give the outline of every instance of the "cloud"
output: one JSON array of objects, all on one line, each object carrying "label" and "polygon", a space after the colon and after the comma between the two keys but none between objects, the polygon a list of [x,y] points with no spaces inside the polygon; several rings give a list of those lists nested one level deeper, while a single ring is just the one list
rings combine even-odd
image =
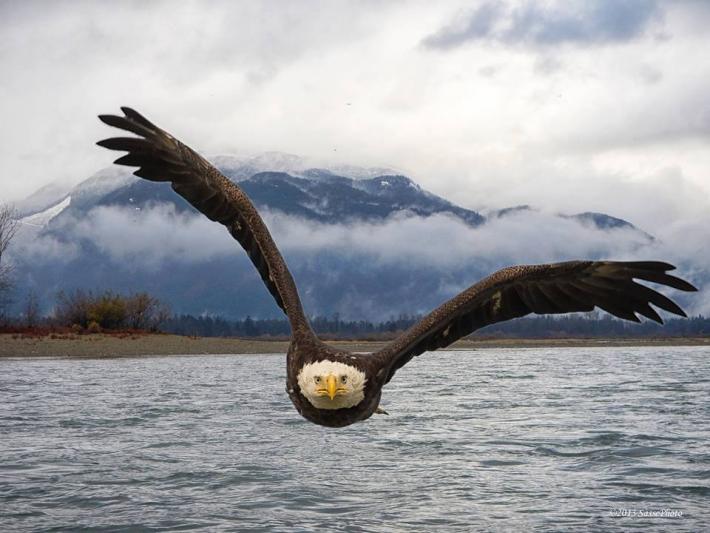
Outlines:
[{"label": "cloud", "polygon": [[48,263],[54,263],[59,265],[63,265],[78,257],[80,253],[80,249],[77,243],[60,240],[53,235],[40,233],[36,229],[25,226],[21,226],[20,230],[16,236],[11,248],[8,251],[11,261],[16,262],[20,259],[24,262],[31,264]]},{"label": "cloud", "polygon": [[392,263],[415,264],[443,269],[454,268],[476,261],[497,267],[517,263],[535,263],[562,260],[576,257],[627,256],[630,250],[638,249],[647,240],[634,230],[600,231],[571,219],[563,219],[548,213],[528,211],[493,220],[474,229],[456,218],[445,215],[436,215],[428,217],[398,216],[381,223],[373,223],[322,225],[271,212],[266,218],[276,237],[286,252],[316,252],[320,250],[330,250],[341,255],[365,255],[384,264]]},{"label": "cloud", "polygon": [[[252,154],[273,150],[299,154],[325,163],[399,168],[427,189],[468,208],[499,207],[529,202],[554,211],[601,211],[625,218],[649,230],[710,207],[709,107],[710,63],[706,62],[708,2],[494,2],[483,1],[403,2],[321,1],[289,2],[90,2],[0,2],[2,77],[0,81],[0,202],[17,199],[54,180],[78,182],[111,162],[113,156],[93,144],[113,132],[94,118],[128,103],[201,153]],[[466,27],[475,38],[447,53],[433,53],[419,45],[423,37],[446,25],[451,44]],[[450,23],[462,5],[475,6],[456,26]],[[589,46],[606,43],[625,46]]]},{"label": "cloud", "polygon": [[[87,176],[108,160],[93,144],[103,133],[95,115],[116,111],[119,105],[132,105],[142,110],[160,108],[159,101],[170,102],[168,108],[178,124],[192,123],[196,107],[202,108],[198,139],[204,142],[214,134],[222,144],[227,137],[220,126],[216,136],[213,122],[237,122],[246,130],[260,129],[245,125],[241,108],[260,108],[260,118],[281,114],[279,100],[271,100],[271,107],[263,107],[257,95],[297,62],[308,56],[350,45],[370,34],[376,14],[353,4],[313,0],[295,3],[272,0],[261,2],[236,2],[224,1],[176,3],[160,0],[147,4],[129,1],[106,4],[79,0],[48,2],[37,1],[1,3],[0,29],[3,35],[0,59],[3,68],[0,95],[21,105],[0,104],[5,126],[0,134],[1,156],[13,151],[12,171],[40,184],[50,171],[54,179],[73,180]],[[9,181],[0,192],[0,201],[17,190],[29,193],[20,182]],[[32,142],[16,141],[19,134]]]},{"label": "cloud", "polygon": [[442,28],[422,41],[425,46],[436,49],[447,49],[462,45],[467,42],[481,39],[489,36],[504,13],[502,3],[489,1],[480,6],[469,14]]},{"label": "cloud", "polygon": [[133,263],[136,268],[158,269],[171,261],[186,262],[202,262],[235,252],[235,243],[223,227],[210,221],[204,217],[188,213],[178,213],[172,204],[160,204],[154,208],[137,210],[128,208],[108,207],[92,208],[87,217],[78,221],[71,231],[72,237],[76,239],[86,239],[115,260]]},{"label": "cloud", "polygon": [[554,46],[567,43],[581,45],[616,43],[626,42],[640,36],[660,13],[655,0],[596,0],[591,2],[583,0],[559,1],[551,3],[528,1],[519,4],[505,4],[498,1],[488,1],[427,37],[421,42],[425,47],[445,50],[478,41],[487,41],[510,45],[523,45]]},{"label": "cloud", "polygon": [[[322,224],[277,212],[263,211],[263,217],[285,255],[305,256],[326,251],[342,257],[367,257],[382,264],[414,264],[442,269],[458,268],[473,261],[480,261],[496,267],[517,263],[536,263],[588,257],[633,257],[635,252],[650,244],[643,233],[629,229],[601,230],[573,219],[560,218],[554,214],[536,211],[520,211],[505,217],[493,218],[482,226],[472,228],[457,218],[445,214],[423,217],[400,214],[384,221],[335,224]],[[37,241],[36,245],[23,244],[22,250],[46,249],[48,260],[55,261],[63,242],[68,243],[74,258],[79,243],[88,242],[114,260],[132,264],[134,268],[159,269],[172,262],[204,262],[240,251],[239,246],[222,226],[192,212],[177,212],[172,204],[159,204],[150,208],[138,209],[113,206],[97,206],[81,219],[69,218],[64,220],[53,242],[51,233],[22,240]]]}]

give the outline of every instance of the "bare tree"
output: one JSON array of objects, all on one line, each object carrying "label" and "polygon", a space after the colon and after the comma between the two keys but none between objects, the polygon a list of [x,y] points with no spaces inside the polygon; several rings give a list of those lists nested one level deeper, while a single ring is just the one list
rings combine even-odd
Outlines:
[{"label": "bare tree", "polygon": [[156,331],[170,316],[170,309],[158,299],[144,292],[137,293],[125,298],[127,314],[127,324],[129,328]]},{"label": "bare tree", "polygon": [[33,328],[38,325],[40,317],[40,310],[39,299],[36,293],[31,290],[27,296],[24,307],[24,314],[25,326],[28,328]]},{"label": "bare tree", "polygon": [[54,317],[57,324],[65,326],[79,326],[82,328],[87,328],[89,321],[89,313],[90,307],[95,299],[92,293],[79,289],[68,293],[60,291],[57,296],[57,303],[54,310]]},{"label": "bare tree", "polygon": [[9,246],[19,227],[19,223],[15,209],[9,205],[5,204],[0,206],[0,318],[4,317],[4,311],[10,300],[10,292],[12,288],[12,281],[11,277],[12,271],[12,267],[8,262],[6,253]]}]

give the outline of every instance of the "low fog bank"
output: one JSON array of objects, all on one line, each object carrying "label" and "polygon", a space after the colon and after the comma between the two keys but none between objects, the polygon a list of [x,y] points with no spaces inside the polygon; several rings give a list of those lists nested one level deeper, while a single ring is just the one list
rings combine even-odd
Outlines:
[{"label": "low fog bank", "polygon": [[[391,315],[424,312],[498,268],[513,264],[553,262],[573,259],[664,260],[679,266],[679,274],[699,286],[701,293],[680,298],[690,314],[710,313],[710,293],[703,288],[709,265],[710,216],[697,216],[658,228],[653,240],[631,227],[603,230],[573,219],[565,219],[547,212],[519,211],[473,228],[453,217],[441,214],[423,218],[402,213],[381,223],[320,224],[267,210],[263,216],[294,273],[309,314],[340,313],[345,319],[386,318]],[[173,205],[160,204],[150,208],[96,207],[81,218],[65,217],[46,231],[23,227],[13,248],[13,261],[17,265],[21,291],[33,288],[48,295],[64,281],[69,285],[92,282],[98,287],[133,290],[142,284],[177,302],[176,310],[244,316],[251,307],[262,316],[279,314],[240,248],[223,227],[193,213],[176,211]],[[51,287],[40,286],[50,273]]]}]

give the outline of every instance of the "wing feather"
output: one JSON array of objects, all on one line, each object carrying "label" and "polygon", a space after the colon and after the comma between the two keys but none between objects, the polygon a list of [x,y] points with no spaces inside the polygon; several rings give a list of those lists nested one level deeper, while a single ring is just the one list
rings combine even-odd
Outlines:
[{"label": "wing feather", "polygon": [[571,297],[559,286],[547,283],[540,285],[540,289],[550,301],[555,302],[559,313],[565,313],[567,309],[584,310],[586,309],[580,309],[580,303]]}]

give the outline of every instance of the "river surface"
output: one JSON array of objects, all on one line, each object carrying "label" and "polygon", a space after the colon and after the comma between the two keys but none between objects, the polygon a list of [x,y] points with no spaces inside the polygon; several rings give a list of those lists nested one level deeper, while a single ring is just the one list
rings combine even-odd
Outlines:
[{"label": "river surface", "polygon": [[710,528],[710,352],[707,348],[645,347],[619,348],[486,349],[475,351],[444,351],[422,355],[400,371],[383,393],[383,406],[389,413],[343,429],[326,429],[301,420],[285,393],[285,359],[284,355],[195,356],[110,359],[0,359],[0,530],[5,531],[155,531],[159,530],[254,531],[558,531],[581,530],[701,531]]}]

